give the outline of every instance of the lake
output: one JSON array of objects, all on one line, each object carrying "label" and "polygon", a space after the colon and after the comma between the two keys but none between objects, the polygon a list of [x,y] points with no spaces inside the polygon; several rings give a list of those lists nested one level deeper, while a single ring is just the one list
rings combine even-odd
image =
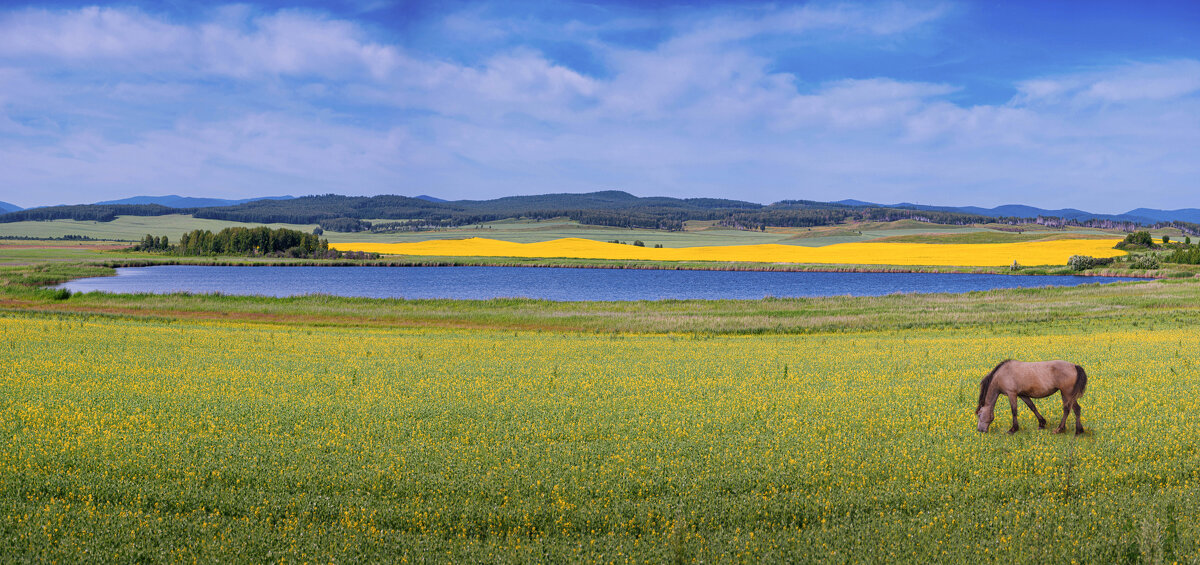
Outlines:
[{"label": "lake", "polygon": [[313,294],[382,298],[428,298],[481,299],[523,297],[562,301],[600,301],[678,299],[758,299],[766,297],[873,296],[900,293],[955,293],[1006,288],[1061,286],[1143,280],[1134,278],[972,274],[780,272],[500,267],[307,267],[157,266],[117,269],[117,276],[79,279],[58,286],[75,292],[154,293],[188,292],[239,295],[291,296]]}]

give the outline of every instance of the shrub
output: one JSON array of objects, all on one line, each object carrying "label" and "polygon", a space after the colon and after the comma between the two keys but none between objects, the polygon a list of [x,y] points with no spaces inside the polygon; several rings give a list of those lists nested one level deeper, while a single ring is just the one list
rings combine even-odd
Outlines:
[{"label": "shrub", "polygon": [[1081,271],[1100,266],[1111,264],[1113,260],[1112,258],[1097,258],[1089,256],[1079,255],[1072,255],[1067,262],[1067,266],[1076,271]]},{"label": "shrub", "polygon": [[1189,247],[1176,249],[1170,254],[1163,258],[1163,262],[1182,264],[1200,264],[1200,247]]},{"label": "shrub", "polygon": [[1155,245],[1152,237],[1149,231],[1144,230],[1128,234],[1122,242],[1118,243],[1115,247],[1119,249],[1153,248]]},{"label": "shrub", "polygon": [[1152,254],[1144,254],[1136,257],[1130,264],[1130,269],[1143,269],[1141,270],[1157,269],[1160,267],[1160,263],[1157,257]]}]

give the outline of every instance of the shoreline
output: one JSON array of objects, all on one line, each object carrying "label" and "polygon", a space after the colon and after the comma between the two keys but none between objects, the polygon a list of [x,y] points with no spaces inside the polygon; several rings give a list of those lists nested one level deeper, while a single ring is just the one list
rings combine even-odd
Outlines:
[{"label": "shoreline", "polygon": [[773,272],[880,273],[976,274],[1039,276],[1075,276],[1156,280],[1170,277],[1160,273],[1133,273],[1128,271],[1109,269],[1075,271],[1063,266],[1028,266],[1016,271],[1003,267],[909,266],[905,265],[857,265],[739,262],[685,262],[622,260],[510,258],[502,257],[430,257],[426,258],[355,260],[258,259],[253,257],[207,258],[183,258],[108,260],[95,263],[112,269],[178,265],[254,267],[458,267],[467,266],[490,267],[614,269]]}]

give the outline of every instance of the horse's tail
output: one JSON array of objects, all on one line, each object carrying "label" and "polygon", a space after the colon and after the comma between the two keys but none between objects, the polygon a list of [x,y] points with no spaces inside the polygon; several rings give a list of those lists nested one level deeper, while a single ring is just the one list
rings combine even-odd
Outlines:
[{"label": "horse's tail", "polygon": [[1077,369],[1076,381],[1073,392],[1073,396],[1077,398],[1083,395],[1085,391],[1087,382],[1087,375],[1084,369],[1079,365],[1075,365],[1076,371]]},{"label": "horse's tail", "polygon": [[1006,359],[993,368],[983,379],[980,384],[980,392],[976,412],[984,405],[987,391],[995,374],[1000,368],[1012,359]]}]

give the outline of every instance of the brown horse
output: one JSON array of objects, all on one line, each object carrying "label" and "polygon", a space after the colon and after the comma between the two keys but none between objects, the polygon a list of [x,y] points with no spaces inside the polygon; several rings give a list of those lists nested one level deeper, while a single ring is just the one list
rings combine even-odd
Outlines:
[{"label": "brown horse", "polygon": [[1080,408],[1078,400],[1085,390],[1088,376],[1081,366],[1064,361],[1025,362],[1013,360],[1005,360],[996,366],[980,383],[980,392],[976,413],[978,417],[978,432],[987,432],[994,418],[994,410],[998,397],[1002,394],[1008,397],[1012,411],[1012,426],[1008,433],[1015,433],[1019,428],[1017,416],[1017,398],[1021,399],[1032,411],[1039,421],[1039,429],[1046,428],[1046,422],[1030,398],[1043,398],[1058,392],[1062,395],[1063,413],[1060,424],[1054,433],[1064,432],[1068,415],[1073,409],[1076,421],[1075,434],[1082,434],[1084,430],[1080,420]]}]

